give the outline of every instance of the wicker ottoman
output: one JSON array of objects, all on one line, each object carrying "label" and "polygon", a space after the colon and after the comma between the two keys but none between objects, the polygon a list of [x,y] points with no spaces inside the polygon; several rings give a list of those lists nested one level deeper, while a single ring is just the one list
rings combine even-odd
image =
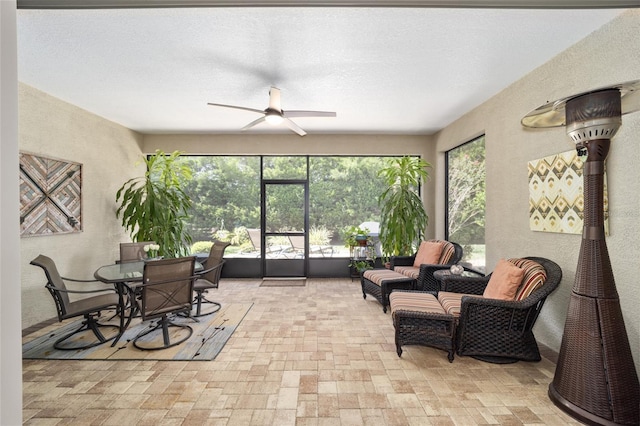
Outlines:
[{"label": "wicker ottoman", "polygon": [[387,269],[370,269],[363,272],[361,278],[361,283],[364,300],[367,293],[373,295],[381,304],[385,314],[389,305],[389,294],[395,289],[411,290],[415,289],[415,284],[416,280],[400,273]]},{"label": "wicker ottoman", "polygon": [[391,313],[395,330],[395,340],[398,357],[402,354],[401,345],[422,345],[444,350],[448,353],[448,359],[451,363],[454,358],[454,346],[455,320],[454,316],[446,313],[433,293],[429,292],[407,291],[395,291],[390,296]]}]

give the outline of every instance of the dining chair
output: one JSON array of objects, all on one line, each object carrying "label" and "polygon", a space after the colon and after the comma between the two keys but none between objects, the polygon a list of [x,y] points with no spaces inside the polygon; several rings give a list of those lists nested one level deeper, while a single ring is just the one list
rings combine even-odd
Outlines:
[{"label": "dining chair", "polygon": [[[214,240],[214,243],[210,250],[208,258],[202,262],[205,269],[197,274],[197,278],[194,283],[194,287],[195,297],[193,303],[195,311],[191,313],[193,317],[198,317],[208,315],[218,311],[221,307],[220,303],[206,299],[205,294],[211,289],[218,289],[222,268],[224,264],[224,251],[231,243]],[[209,304],[213,305],[212,309],[202,313],[202,304]]]},{"label": "dining chair", "polygon": [[[146,259],[149,255],[144,250],[144,246],[156,243],[153,241],[144,241],[140,242],[120,243],[120,259],[115,263],[122,263],[135,262]],[[135,315],[139,310],[140,291],[135,287],[134,290],[127,294],[128,299],[127,303],[133,310],[131,316]]]},{"label": "dining chair", "polygon": [[[100,330],[110,328],[120,330],[120,326],[99,323],[101,312],[111,310],[118,312],[120,300],[114,287],[94,290],[73,290],[68,288],[64,281],[80,283],[100,282],[96,280],[82,280],[62,277],[58,272],[55,262],[50,258],[41,254],[29,263],[43,269],[47,280],[46,287],[52,296],[56,306],[59,321],[82,316],[84,317],[80,327],[64,335],[55,341],[53,347],[59,350],[77,350],[90,348],[114,339],[118,334],[117,332],[108,337]],[[71,337],[88,330],[92,331],[97,340],[88,341],[84,338],[72,339],[82,343],[77,345],[72,344],[62,345]],[[69,294],[93,295],[74,301],[70,300]]]},{"label": "dining chair", "polygon": [[[187,324],[174,322],[173,318],[179,314],[189,317],[192,308],[195,259],[194,256],[166,259],[145,263],[141,287],[141,317],[143,322],[148,320],[160,319],[133,339],[133,345],[137,348],[143,350],[152,350],[165,349],[183,343],[191,336],[193,329]],[[158,342],[157,331],[161,331],[162,343]],[[170,328],[177,331],[170,333]]]},{"label": "dining chair", "polygon": [[147,258],[147,254],[143,249],[145,245],[154,244],[156,243],[153,241],[146,241],[142,242],[120,243],[120,260],[116,263],[139,261],[143,259]]}]

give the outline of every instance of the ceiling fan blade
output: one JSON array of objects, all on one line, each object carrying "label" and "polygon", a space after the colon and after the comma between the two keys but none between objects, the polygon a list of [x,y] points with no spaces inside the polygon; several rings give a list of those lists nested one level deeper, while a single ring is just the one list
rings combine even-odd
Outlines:
[{"label": "ceiling fan blade", "polygon": [[244,110],[264,114],[264,112],[265,111],[252,108],[238,106],[222,104],[214,103],[208,103],[208,105],[215,106]]},{"label": "ceiling fan blade", "polygon": [[306,132],[291,120],[287,118],[284,118],[284,124],[289,128],[301,136],[305,136]]},{"label": "ceiling fan blade", "polygon": [[295,111],[282,111],[284,117],[335,117],[337,116],[336,112],[322,111],[302,111],[299,110]]},{"label": "ceiling fan blade", "polygon": [[269,93],[270,97],[269,102],[269,109],[273,109],[277,111],[282,111],[281,106],[281,102],[280,89],[277,88],[273,86],[270,89]]},{"label": "ceiling fan blade", "polygon": [[266,116],[263,116],[253,121],[242,128],[241,130],[244,131],[252,127],[265,121],[266,120]]}]

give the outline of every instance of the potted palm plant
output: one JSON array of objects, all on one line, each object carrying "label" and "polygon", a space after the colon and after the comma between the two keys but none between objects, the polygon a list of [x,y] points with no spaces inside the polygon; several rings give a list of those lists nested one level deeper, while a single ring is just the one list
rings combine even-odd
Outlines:
[{"label": "potted palm plant", "polygon": [[428,169],[432,165],[419,157],[404,156],[390,159],[388,165],[378,172],[386,184],[386,188],[381,194],[378,199],[381,210],[381,215],[379,237],[383,253],[387,256],[407,256],[413,254],[417,245],[424,235],[424,231],[428,223],[428,217],[418,191],[421,184],[429,178]]},{"label": "potted palm plant", "polygon": [[177,161],[181,153],[176,151],[168,155],[158,149],[155,154],[143,159],[148,167],[144,176],[133,178],[125,182],[116,194],[116,201],[119,205],[116,213],[117,217],[121,218],[122,224],[130,234],[133,241],[153,241],[159,246],[157,254],[164,257],[178,257],[188,254],[192,238],[185,226],[185,221],[192,204],[190,198],[184,193],[182,186],[185,181],[191,179],[191,170],[187,165]]}]

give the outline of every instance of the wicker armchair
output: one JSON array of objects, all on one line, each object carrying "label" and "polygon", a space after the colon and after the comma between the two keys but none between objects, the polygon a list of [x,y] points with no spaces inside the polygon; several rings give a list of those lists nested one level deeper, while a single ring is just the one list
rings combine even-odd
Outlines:
[{"label": "wicker armchair", "polygon": [[521,301],[510,301],[473,297],[474,294],[482,295],[489,281],[491,274],[484,277],[447,276],[442,279],[442,291],[469,294],[461,297],[460,314],[456,334],[456,346],[458,355],[469,356],[493,363],[509,363],[519,361],[540,361],[541,356],[532,330],[546,298],[558,287],[562,277],[562,272],[559,266],[551,260],[537,257],[525,257],[538,263],[545,269],[547,277],[542,285]]},{"label": "wicker armchair", "polygon": [[[416,290],[425,291],[440,291],[440,282],[434,278],[433,273],[438,270],[449,269],[451,265],[459,263],[463,256],[463,248],[457,243],[444,240],[445,246],[442,253],[445,253],[447,244],[453,246],[453,254],[441,264],[423,264],[418,268],[403,268],[406,267],[413,267],[416,255],[410,256],[395,256],[390,259],[391,265],[391,269],[396,270],[396,267],[400,266],[399,270],[404,274],[416,279]],[[436,242],[441,240],[428,240]]]}]

